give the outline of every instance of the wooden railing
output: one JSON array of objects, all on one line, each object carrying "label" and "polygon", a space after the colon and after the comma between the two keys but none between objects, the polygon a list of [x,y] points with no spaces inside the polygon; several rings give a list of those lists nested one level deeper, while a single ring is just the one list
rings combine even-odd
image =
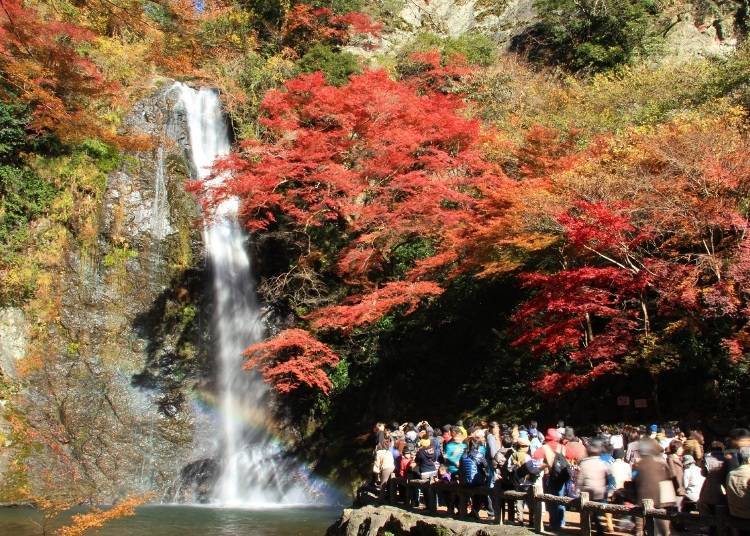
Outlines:
[{"label": "wooden railing", "polygon": [[726,506],[717,506],[715,515],[703,515],[693,512],[679,512],[673,508],[655,508],[652,500],[646,499],[639,506],[629,506],[590,501],[588,493],[582,492],[579,498],[563,497],[540,493],[533,487],[526,492],[484,487],[473,487],[452,483],[437,482],[433,483],[423,480],[410,480],[393,477],[381,491],[381,501],[388,504],[418,507],[416,490],[421,490],[426,500],[426,512],[433,515],[437,514],[437,496],[451,505],[451,511],[456,505],[459,517],[467,516],[468,506],[472,496],[486,497],[491,500],[495,514],[493,523],[502,525],[515,519],[516,501],[524,500],[529,509],[532,529],[539,534],[544,533],[543,514],[543,505],[564,505],[567,510],[580,512],[580,534],[589,536],[594,525],[594,517],[610,515],[615,517],[630,516],[643,519],[645,533],[649,536],[655,536],[660,533],[657,527],[658,520],[665,520],[693,527],[711,527],[715,536],[730,536],[734,530],[750,531],[750,520],[735,518],[729,515]]}]

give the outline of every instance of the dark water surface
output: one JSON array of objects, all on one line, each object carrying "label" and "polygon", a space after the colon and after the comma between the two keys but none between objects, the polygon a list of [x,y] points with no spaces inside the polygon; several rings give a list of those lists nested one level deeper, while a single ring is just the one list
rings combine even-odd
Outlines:
[{"label": "dark water surface", "polygon": [[[135,516],[112,521],[100,529],[85,533],[100,536],[183,536],[190,535],[213,536],[323,536],[326,530],[339,516],[341,510],[330,508],[284,508],[260,511],[191,506],[146,506],[137,509]],[[39,512],[26,508],[0,508],[0,536],[38,536],[42,532],[34,522],[40,520]]]}]

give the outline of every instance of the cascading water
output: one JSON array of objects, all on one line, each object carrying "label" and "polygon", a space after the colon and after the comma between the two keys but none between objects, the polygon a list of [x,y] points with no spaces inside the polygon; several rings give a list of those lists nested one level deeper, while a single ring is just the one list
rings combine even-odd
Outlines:
[{"label": "cascading water", "polygon": [[[218,369],[218,403],[221,429],[220,456],[221,474],[214,491],[214,501],[225,506],[259,507],[289,504],[306,504],[314,502],[310,489],[298,482],[298,468],[285,458],[269,432],[268,419],[265,409],[267,402],[267,389],[257,374],[244,371],[242,352],[249,344],[262,340],[264,329],[251,274],[251,265],[245,245],[245,235],[237,217],[239,202],[235,197],[221,201],[204,230],[204,240],[213,270],[215,301],[215,328],[218,338],[216,346]],[[227,154],[230,149],[228,125],[216,90],[205,88],[196,90],[178,82],[176,87],[187,119],[192,157],[197,179],[206,179],[216,158]],[[223,177],[212,178],[213,185],[221,184]]]},{"label": "cascading water", "polygon": [[162,240],[171,233],[171,229],[169,219],[169,206],[167,192],[165,169],[165,158],[163,146],[157,147],[154,192],[154,199],[151,217],[151,227],[153,236],[158,240]]}]

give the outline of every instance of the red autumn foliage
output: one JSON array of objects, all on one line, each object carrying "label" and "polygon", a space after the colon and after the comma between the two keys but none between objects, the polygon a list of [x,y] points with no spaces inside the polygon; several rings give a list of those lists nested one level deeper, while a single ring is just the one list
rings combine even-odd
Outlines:
[{"label": "red autumn foliage", "polygon": [[402,314],[407,315],[415,311],[424,298],[440,295],[444,290],[434,282],[416,282],[396,281],[388,283],[384,286],[366,295],[349,298],[341,305],[326,307],[315,312],[311,315],[312,325],[316,330],[339,330],[345,333],[351,332],[354,328],[373,323],[397,308],[402,308]]},{"label": "red autumn foliage", "polygon": [[287,83],[284,91],[271,91],[264,101],[264,123],[272,135],[271,141],[245,143],[241,150],[217,165],[217,171],[231,173],[225,189],[214,194],[239,196],[242,200],[242,211],[251,230],[267,229],[283,221],[302,228],[335,225],[349,238],[349,245],[340,252],[337,263],[339,273],[346,281],[368,287],[373,273],[381,273],[389,251],[406,237],[414,235],[432,239],[439,247],[435,254],[453,250],[456,229],[471,225],[480,192],[510,182],[483,160],[478,145],[479,123],[459,116],[459,103],[437,92],[420,95],[410,86],[390,79],[384,71],[372,71],[353,77],[350,83],[340,88],[327,85],[321,72],[302,76]]},{"label": "red autumn foliage", "polygon": [[288,393],[298,389],[304,385],[310,388],[318,389],[327,394],[333,386],[324,369],[333,367],[339,362],[339,358],[330,348],[313,337],[307,331],[300,329],[286,329],[271,339],[252,345],[243,352],[248,358],[245,369],[257,369],[266,381],[281,393]]},{"label": "red autumn foliage", "polygon": [[623,204],[591,203],[583,201],[576,201],[572,211],[561,215],[558,220],[565,230],[566,236],[572,246],[603,254],[613,255],[626,260],[632,256],[632,252],[650,237],[648,230],[638,229],[633,225],[626,213],[628,206]]},{"label": "red autumn foliage", "polygon": [[317,7],[306,4],[297,4],[289,12],[283,24],[281,39],[284,45],[295,50],[306,49],[317,43],[324,43],[334,45],[343,45],[350,41],[354,35],[367,35],[378,36],[383,24],[374,22],[368,15],[358,12],[353,12],[337,15],[329,8]]},{"label": "red autumn foliage", "polygon": [[[742,357],[750,339],[748,330],[747,251],[744,236],[748,222],[740,210],[750,188],[750,171],[745,163],[750,147],[745,136],[720,124],[691,124],[675,123],[649,134],[634,134],[629,151],[613,145],[580,156],[569,172],[552,178],[551,188],[575,195],[567,204],[569,208],[556,218],[563,230],[563,268],[555,272],[524,275],[523,283],[534,294],[515,313],[516,326],[524,331],[514,344],[526,346],[537,356],[557,357],[556,366],[537,381],[537,386],[549,395],[583,387],[596,378],[650,358],[639,354],[643,345],[679,345],[680,335],[713,337],[714,323],[734,335],[723,338],[718,350],[734,361]],[[657,371],[660,364],[648,364]]]},{"label": "red autumn foliage", "polygon": [[88,102],[113,90],[93,63],[78,52],[78,48],[81,44],[92,41],[95,37],[93,33],[76,25],[53,21],[45,21],[33,7],[26,7],[21,0],[2,0],[0,12],[0,69],[4,78],[0,90],[31,104],[34,120],[31,128],[38,130],[53,130],[62,138],[78,139],[84,136],[91,136],[98,131],[92,114],[87,111]]},{"label": "red autumn foliage", "polygon": [[539,355],[563,353],[569,357],[570,374],[555,374],[553,383],[545,378],[539,385],[560,387],[563,377],[571,381],[565,385],[567,389],[575,388],[606,372],[618,370],[618,359],[627,353],[643,324],[642,312],[638,308],[639,298],[650,282],[648,277],[615,267],[586,267],[558,272],[552,275],[529,274],[524,277],[524,285],[535,290],[533,297],[522,305],[514,317],[525,333],[514,341],[514,345],[528,345],[533,354]]},{"label": "red autumn foliage", "polygon": [[576,143],[579,132],[574,130],[564,134],[557,130],[540,125],[533,125],[525,134],[523,144],[514,152],[518,163],[519,175],[525,179],[542,178],[569,169],[575,162],[580,153],[576,148]]},{"label": "red autumn foliage", "polygon": [[[462,116],[460,100],[428,87],[391,79],[385,71],[368,71],[341,87],[329,86],[321,73],[304,75],[286,83],[284,89],[269,92],[264,100],[262,124],[267,128],[266,141],[245,142],[238,151],[217,164],[215,171],[229,176],[220,190],[203,189],[203,197],[209,204],[227,195],[241,198],[241,211],[251,232],[290,228],[306,235],[314,229],[334,229],[344,245],[333,258],[336,274],[355,290],[347,300],[312,313],[309,317],[315,329],[351,332],[354,327],[370,324],[391,311],[411,314],[423,298],[437,296],[443,291],[440,285],[419,278],[430,277],[443,266],[456,260],[467,230],[476,225],[477,205],[485,192],[512,187],[512,181],[482,158],[479,122]],[[435,250],[399,277],[390,272],[394,248],[416,237],[433,245]],[[266,348],[276,348],[273,341]]]}]

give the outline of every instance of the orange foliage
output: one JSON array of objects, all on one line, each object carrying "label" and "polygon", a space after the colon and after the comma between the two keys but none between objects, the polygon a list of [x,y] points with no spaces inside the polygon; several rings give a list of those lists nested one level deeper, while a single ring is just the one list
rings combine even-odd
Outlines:
[{"label": "orange foliage", "polygon": [[45,20],[35,9],[24,6],[21,0],[0,0],[0,71],[2,76],[0,91],[16,96],[31,105],[34,119],[31,127],[39,131],[52,130],[63,139],[78,139],[99,133],[100,129],[88,107],[90,101],[112,93],[115,88],[106,82],[96,66],[78,52],[79,45],[93,40],[95,35],[82,27],[61,22]]},{"label": "orange foliage", "polygon": [[565,370],[551,370],[536,385],[550,395],[584,386],[595,378],[622,370],[629,363],[643,363],[644,357],[636,357],[642,344],[678,345],[686,330],[710,342],[719,328],[723,336],[716,340],[716,353],[736,362],[750,347],[750,288],[747,284],[748,250],[745,237],[748,226],[745,201],[750,193],[750,140],[731,116],[702,121],[678,119],[649,131],[632,131],[619,138],[598,141],[594,148],[574,156],[572,168],[553,174],[545,182],[564,210],[548,214],[562,229],[560,248],[564,263],[559,270],[524,275],[525,286],[533,293],[516,312],[517,344],[528,346],[536,356],[565,356]]},{"label": "orange foliage", "polygon": [[125,517],[133,516],[135,513],[135,508],[147,502],[153,498],[154,494],[146,494],[137,496],[130,497],[118,503],[112,507],[106,510],[95,510],[89,513],[73,515],[70,526],[62,527],[55,532],[59,536],[81,536],[88,531],[100,528],[106,523],[113,520]]}]

